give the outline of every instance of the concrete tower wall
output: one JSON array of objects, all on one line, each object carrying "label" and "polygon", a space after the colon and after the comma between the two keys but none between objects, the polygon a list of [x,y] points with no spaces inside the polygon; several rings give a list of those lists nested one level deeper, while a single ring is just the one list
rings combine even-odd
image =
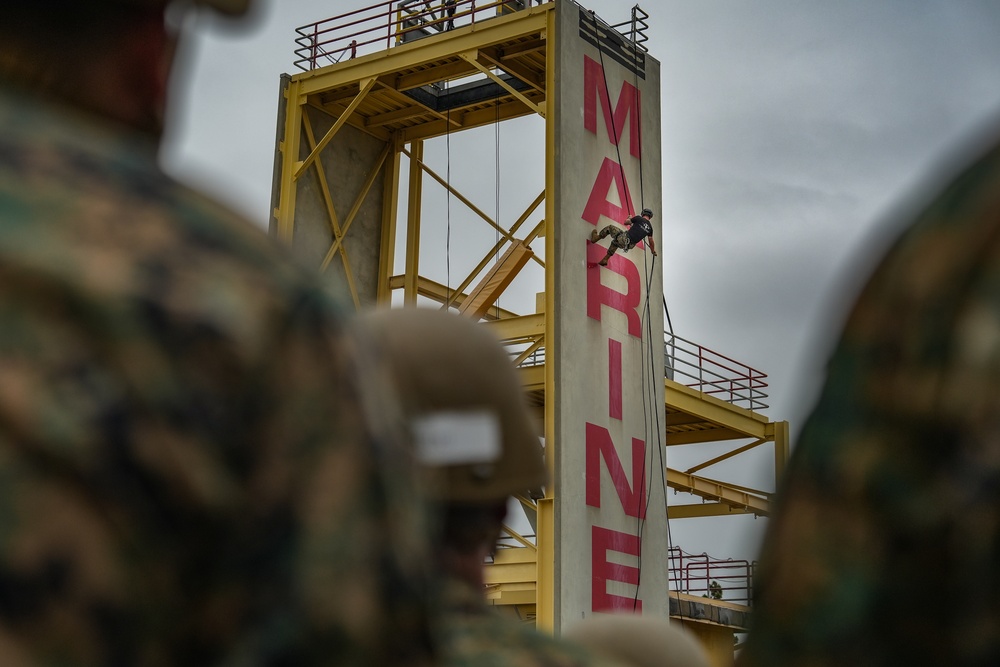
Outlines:
[{"label": "concrete tower wall", "polygon": [[[329,204],[320,182],[320,170],[311,167],[296,183],[295,231],[292,240],[293,251],[311,270],[320,267],[335,241],[330,211],[331,205],[343,235],[343,245],[361,306],[375,305],[379,273],[379,258],[384,182],[383,174],[380,169],[352,220],[347,219],[372,171],[379,166],[379,159],[386,148],[386,143],[349,125],[339,128],[334,140],[318,156],[330,199]],[[337,251],[323,272],[329,287],[340,294],[345,304],[351,302],[343,253]],[[332,126],[336,119],[315,109],[305,107],[303,113],[307,116],[316,140],[320,140]],[[310,142],[303,140],[299,152],[299,160],[308,158]],[[279,133],[285,118],[279,117]]]},{"label": "concrete tower wall", "polygon": [[[556,293],[555,341],[547,363],[556,363],[556,406],[555,628],[599,611],[633,610],[664,617],[668,615],[668,550],[664,470],[664,356],[661,264],[644,244],[626,253],[619,251],[604,268],[595,265],[605,254],[610,238],[593,245],[587,241],[592,230],[619,223],[644,206],[658,212],[661,208],[659,63],[640,51],[637,61],[630,44],[572,0],[558,0],[556,37],[555,199]],[[658,215],[653,220],[656,247],[665,246]]]}]

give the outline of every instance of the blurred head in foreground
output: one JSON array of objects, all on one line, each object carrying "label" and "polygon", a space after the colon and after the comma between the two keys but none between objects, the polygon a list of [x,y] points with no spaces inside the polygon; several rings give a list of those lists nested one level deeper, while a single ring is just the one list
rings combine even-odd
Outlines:
[{"label": "blurred head in foreground", "polygon": [[765,536],[754,586],[754,609],[741,663],[750,666],[812,665],[817,666],[935,664],[988,666],[1000,664],[1000,239],[1000,142],[946,181],[932,186],[933,200],[916,215],[906,215],[909,224],[879,264],[853,306],[829,363],[824,388],[792,451]]},{"label": "blurred head in foreground", "polygon": [[440,512],[442,537],[439,547],[440,565],[474,584],[482,584],[482,562],[494,549],[506,511],[507,499],[515,494],[538,495],[547,478],[540,444],[516,373],[507,354],[486,327],[460,316],[429,309],[408,308],[374,312],[363,316],[359,322],[373,346],[384,351],[412,433],[415,457],[420,467],[426,493]]},{"label": "blurred head in foreground", "polygon": [[[242,17],[247,11],[251,0],[94,0],[86,3],[69,0],[33,0],[29,2],[0,2],[0,81],[25,91],[156,136],[162,131],[170,76],[173,67],[177,38],[175,25],[183,23],[182,14],[189,7],[203,5],[225,16]],[[171,21],[164,20],[167,9],[178,12]]]},{"label": "blurred head in foreground", "polygon": [[626,614],[597,614],[572,624],[562,632],[562,636],[594,651],[632,667],[709,667],[710,663],[704,649],[695,637],[687,631],[663,618]]},{"label": "blurred head in foreground", "polygon": [[[162,173],[155,156],[174,53],[175,29],[187,17],[185,5],[154,0],[6,0],[0,3],[0,381],[0,665],[7,667],[64,665],[68,667],[207,665],[421,664],[430,652],[426,610],[427,531],[403,440],[385,435],[392,394],[369,386],[379,361],[347,336],[346,316],[314,276],[252,223]],[[378,393],[381,422],[372,422],[366,397]],[[247,2],[204,2],[239,15]]]}]

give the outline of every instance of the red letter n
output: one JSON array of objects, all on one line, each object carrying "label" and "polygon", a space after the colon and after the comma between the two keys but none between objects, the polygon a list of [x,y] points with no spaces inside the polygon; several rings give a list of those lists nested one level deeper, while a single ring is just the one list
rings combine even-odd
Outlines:
[{"label": "red letter n", "polygon": [[586,458],[586,505],[594,507],[601,507],[601,459],[603,458],[625,514],[637,518],[644,518],[646,511],[646,482],[644,474],[645,446],[643,440],[632,438],[632,480],[630,484],[609,432],[601,427],[587,422],[585,436]]}]

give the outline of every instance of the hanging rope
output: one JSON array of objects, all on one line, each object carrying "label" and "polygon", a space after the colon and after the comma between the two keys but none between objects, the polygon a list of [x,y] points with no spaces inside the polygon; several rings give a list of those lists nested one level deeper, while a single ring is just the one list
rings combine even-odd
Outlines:
[{"label": "hanging rope", "polygon": [[[650,308],[650,284],[655,271],[656,258],[654,254],[649,270],[645,272],[645,302],[641,318],[644,322],[646,341],[643,351],[641,382],[645,441],[651,444],[648,465],[644,465],[642,482],[645,489],[647,479],[652,479],[652,466],[658,463],[664,504],[663,510],[666,518],[666,536],[668,564],[671,544],[670,524],[667,503],[664,448],[657,401],[657,381],[660,376],[656,371]],[[621,177],[626,193],[626,205],[630,216],[634,215],[628,183],[621,158],[620,143],[613,116],[610,123]],[[595,12],[590,11],[598,48],[605,94],[609,106],[611,100],[603,51],[600,41],[600,30]],[[637,517],[636,533],[641,545],[637,561],[637,583],[633,605],[637,608],[642,571],[642,538],[646,522],[646,515]],[[640,147],[639,162],[640,210],[645,208],[644,195],[644,182],[641,121],[637,139]],[[638,92],[638,63],[633,60],[634,90]],[[646,513],[650,509],[649,504],[652,494],[652,485],[649,485],[646,495]],[[634,57],[637,61],[637,51],[633,51]],[[633,22],[636,13],[633,7]],[[677,610],[682,613],[680,605]]]},{"label": "hanging rope", "polygon": [[[621,180],[625,188],[626,200],[623,204],[627,207],[629,217],[633,216],[635,212],[632,206],[632,200],[622,161],[619,143],[620,143],[612,113],[612,118],[610,124],[615,147]],[[607,75],[603,49],[601,46],[600,33],[596,14],[593,10],[589,10],[594,27],[595,39],[597,43],[605,94],[605,98],[610,108],[610,92],[607,79]],[[640,171],[641,169],[641,152],[640,150]]]}]

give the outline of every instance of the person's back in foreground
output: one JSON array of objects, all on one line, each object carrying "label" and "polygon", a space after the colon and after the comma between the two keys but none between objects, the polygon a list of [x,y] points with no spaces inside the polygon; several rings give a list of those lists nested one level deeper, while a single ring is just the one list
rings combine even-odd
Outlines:
[{"label": "person's back in foreground", "polygon": [[1000,665],[1000,149],[994,149],[962,174],[929,206],[886,256],[855,305],[830,364],[825,388],[795,447],[762,552],[751,629],[740,663],[745,666],[816,665]]},{"label": "person's back in foreground", "polygon": [[[130,0],[72,3],[41,0],[0,6],[0,401],[0,665],[283,665],[417,663],[428,653],[421,578],[404,563],[421,563],[420,512],[406,489],[405,456],[368,427],[355,364],[379,363],[340,334],[341,318],[312,281],[247,222],[165,177],[156,166],[156,149],[172,48],[159,2]],[[246,0],[205,0],[240,13]],[[378,408],[391,415],[389,394]]]}]

